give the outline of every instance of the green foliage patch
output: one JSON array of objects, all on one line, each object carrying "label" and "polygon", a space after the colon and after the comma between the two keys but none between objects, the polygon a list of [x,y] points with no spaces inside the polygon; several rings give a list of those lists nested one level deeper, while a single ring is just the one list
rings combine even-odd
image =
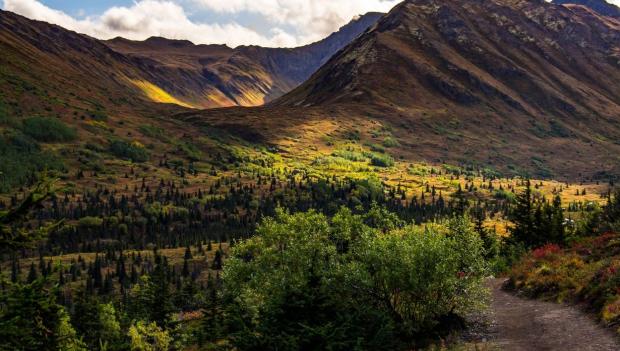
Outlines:
[{"label": "green foliage patch", "polygon": [[385,154],[374,153],[371,157],[371,163],[373,166],[380,167],[390,167],[394,166],[395,162],[392,156]]},{"label": "green foliage patch", "polygon": [[0,192],[7,192],[14,188],[25,184],[35,179],[35,174],[44,170],[64,170],[63,162],[57,156],[42,150],[38,144],[32,139],[18,132],[8,132],[0,136]]},{"label": "green foliage patch", "polygon": [[434,333],[443,317],[462,316],[481,305],[484,294],[482,281],[486,267],[482,254],[482,242],[465,219],[456,219],[446,223],[420,227],[403,225],[394,215],[375,206],[366,216],[353,215],[349,210],[341,210],[331,220],[313,211],[291,215],[280,211],[275,218],[265,220],[257,230],[257,236],[235,247],[224,269],[224,298],[230,305],[232,343],[241,350],[275,349],[394,350],[413,345],[421,336]]},{"label": "green foliage patch", "polygon": [[32,117],[24,120],[22,124],[22,132],[40,142],[69,142],[74,140],[78,137],[75,129],[69,127],[59,120],[55,118],[45,117]]},{"label": "green foliage patch", "polygon": [[387,148],[389,148],[396,147],[400,145],[398,141],[393,137],[392,136],[388,136],[386,137],[385,137],[382,143],[383,146]]},{"label": "green foliage patch", "polygon": [[110,152],[117,157],[130,160],[133,162],[146,162],[149,158],[149,154],[147,150],[140,144],[136,142],[129,142],[121,140],[113,140],[110,145]]}]

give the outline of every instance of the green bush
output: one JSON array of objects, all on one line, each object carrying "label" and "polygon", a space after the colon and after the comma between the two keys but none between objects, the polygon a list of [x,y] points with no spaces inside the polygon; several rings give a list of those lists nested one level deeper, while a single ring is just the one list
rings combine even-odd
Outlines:
[{"label": "green bush", "polygon": [[367,157],[361,152],[347,149],[345,150],[337,150],[332,153],[332,156],[338,157],[346,159],[350,161],[358,162],[362,162],[367,160]]},{"label": "green bush", "polygon": [[126,141],[119,140],[111,141],[110,148],[110,152],[117,157],[130,160],[134,162],[145,162],[149,159],[149,155],[147,150],[140,144],[136,142],[131,143]]},{"label": "green bush", "polygon": [[289,214],[279,211],[275,219],[267,219],[258,227],[257,236],[235,246],[223,272],[223,298],[230,317],[231,342],[239,350],[275,349],[286,350],[317,349],[334,350],[394,350],[436,331],[443,317],[461,317],[482,305],[484,291],[482,281],[486,271],[481,240],[465,219],[421,227],[412,226],[400,229],[401,224],[397,219],[383,215],[375,208],[372,215],[364,216],[353,215],[344,208],[331,220],[315,212]]},{"label": "green bush", "polygon": [[17,187],[34,180],[36,173],[45,170],[65,170],[62,161],[55,155],[45,151],[41,150],[40,146],[32,139],[18,132],[0,135],[0,192],[7,192]]},{"label": "green bush", "polygon": [[371,163],[373,166],[382,167],[390,167],[394,166],[395,162],[393,158],[389,155],[385,154],[378,154],[376,153],[371,155]]},{"label": "green bush", "polygon": [[351,166],[351,161],[341,157],[329,156],[320,156],[313,160],[312,165],[315,166],[332,167],[330,166],[347,167]]},{"label": "green bush", "polygon": [[162,128],[154,126],[148,125],[143,125],[139,127],[139,131],[145,136],[165,142],[169,142],[170,140],[169,136],[167,135],[165,130]]},{"label": "green bush", "polygon": [[385,137],[382,143],[383,146],[387,148],[390,148],[399,146],[399,145],[398,141],[394,138],[390,136],[386,137]]},{"label": "green bush", "polygon": [[24,120],[22,124],[22,130],[25,134],[30,136],[40,142],[67,142],[75,140],[78,137],[75,129],[69,127],[59,120],[55,118],[41,117],[33,117]]}]

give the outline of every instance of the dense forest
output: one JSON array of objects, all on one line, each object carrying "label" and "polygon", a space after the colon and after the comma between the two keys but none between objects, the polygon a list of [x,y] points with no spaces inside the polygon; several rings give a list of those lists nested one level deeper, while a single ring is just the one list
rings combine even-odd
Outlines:
[{"label": "dense forest", "polygon": [[[484,277],[507,269],[529,250],[550,244],[564,246],[587,237],[619,228],[620,191],[608,193],[607,205],[600,207],[578,203],[563,205],[559,196],[548,199],[535,190],[539,186],[527,180],[517,180],[520,189],[494,189],[496,197],[479,196],[478,187],[493,188],[493,182],[472,179],[447,197],[429,185],[420,196],[409,196],[398,186],[390,186],[373,177],[363,180],[330,178],[316,179],[298,172],[223,177],[207,188],[188,191],[173,182],[146,183],[124,191],[101,188],[78,193],[58,190],[53,181],[45,180],[12,196],[1,213],[2,233],[1,336],[3,349],[12,350],[166,350],[170,349],[241,350],[346,350],[407,349],[431,344],[464,327],[467,314],[485,307]],[[512,220],[511,235],[505,238],[483,222],[496,214]],[[454,173],[453,179],[467,176]]]}]

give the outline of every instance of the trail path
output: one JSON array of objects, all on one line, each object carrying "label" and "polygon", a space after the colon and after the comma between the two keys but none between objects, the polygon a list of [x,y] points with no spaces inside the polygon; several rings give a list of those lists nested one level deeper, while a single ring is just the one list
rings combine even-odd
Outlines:
[{"label": "trail path", "polygon": [[494,345],[500,350],[511,351],[572,351],[620,351],[620,341],[613,332],[600,326],[589,316],[585,314],[577,308],[553,303],[521,298],[501,289],[504,279],[495,279],[488,282],[492,291],[493,301],[491,307],[491,330]]}]

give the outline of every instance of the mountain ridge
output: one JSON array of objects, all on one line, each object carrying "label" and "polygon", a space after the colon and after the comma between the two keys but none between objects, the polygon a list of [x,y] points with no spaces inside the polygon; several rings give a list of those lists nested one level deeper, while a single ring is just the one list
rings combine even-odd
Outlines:
[{"label": "mountain ridge", "polygon": [[[620,87],[615,83],[620,77],[620,28],[617,21],[575,8],[555,5],[540,1],[503,0],[483,1],[408,0],[398,5],[369,31],[355,40],[332,58],[302,85],[266,106],[274,113],[262,109],[255,113],[261,117],[251,118],[252,110],[238,110],[238,118],[250,121],[252,126],[273,136],[276,132],[263,130],[260,120],[279,113],[289,114],[276,118],[282,123],[305,125],[304,119],[293,122],[295,115],[307,115],[303,110],[312,110],[318,118],[340,117],[351,119],[358,116],[391,125],[400,145],[394,156],[402,159],[456,164],[473,163],[510,172],[520,167],[535,175],[577,177],[582,173],[604,178],[608,174],[619,174],[620,159],[616,155],[620,148]],[[235,112],[205,111],[193,115],[192,121],[202,118],[216,124],[220,114],[226,114],[230,124]]]},{"label": "mountain ridge", "polygon": [[587,7],[593,10],[602,15],[611,17],[620,18],[620,7],[617,6],[604,0],[553,0],[552,3],[560,5],[579,5]]},{"label": "mountain ridge", "polygon": [[150,80],[165,90],[197,107],[205,108],[235,106],[256,106],[272,100],[284,94],[303,82],[332,55],[373,24],[383,14],[370,12],[352,21],[321,41],[295,48],[267,48],[256,46],[240,46],[235,48],[219,45],[195,45],[190,42],[160,38],[150,38],[145,41],[132,41],[118,38],[105,42],[109,47],[130,57],[135,64],[150,75]]}]

